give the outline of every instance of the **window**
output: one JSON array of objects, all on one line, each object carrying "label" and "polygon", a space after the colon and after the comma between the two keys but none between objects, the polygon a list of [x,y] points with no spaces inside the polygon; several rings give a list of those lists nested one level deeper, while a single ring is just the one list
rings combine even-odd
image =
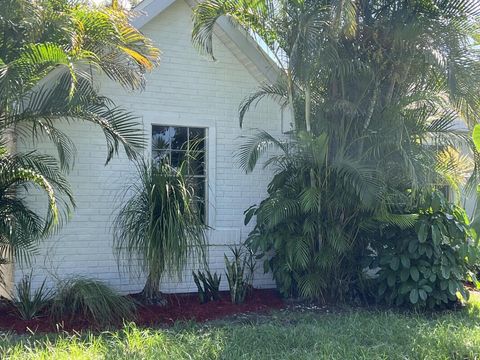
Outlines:
[{"label": "window", "polygon": [[207,188],[206,165],[206,146],[205,142],[206,136],[206,129],[202,128],[170,126],[162,126],[152,125],[152,161],[159,162],[166,159],[173,167],[179,166],[186,158],[187,150],[191,155],[188,159],[188,173],[191,177],[196,199],[200,202],[198,208],[205,223],[206,221],[206,194]]}]

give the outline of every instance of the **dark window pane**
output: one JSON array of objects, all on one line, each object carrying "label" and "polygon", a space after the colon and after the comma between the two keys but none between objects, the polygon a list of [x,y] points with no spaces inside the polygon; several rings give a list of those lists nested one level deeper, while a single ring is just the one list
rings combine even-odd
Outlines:
[{"label": "dark window pane", "polygon": [[170,162],[169,155],[170,154],[169,150],[154,150],[152,153],[153,157],[153,161],[156,163],[159,163],[163,161],[167,161]]},{"label": "dark window pane", "polygon": [[172,137],[174,133],[174,129],[170,127],[154,126],[152,128],[152,146],[153,150],[167,149],[170,148],[170,145]]},{"label": "dark window pane", "polygon": [[174,167],[179,167],[185,160],[185,151],[178,151],[172,150],[171,153],[171,165]]},{"label": "dark window pane", "polygon": [[200,199],[204,199],[206,194],[205,193],[205,178],[201,177],[193,177],[189,179],[193,190],[193,194],[195,198]]},{"label": "dark window pane", "polygon": [[205,153],[202,151],[198,151],[196,152],[192,152],[190,156],[189,163],[189,174],[194,175],[205,175]]},{"label": "dark window pane", "polygon": [[195,150],[205,150],[205,144],[206,132],[204,128],[189,128],[189,133],[190,149]]},{"label": "dark window pane", "polygon": [[191,182],[193,190],[194,201],[201,217],[204,221],[205,223],[206,219],[206,206],[205,201],[206,197],[205,188],[205,178],[191,178]]},{"label": "dark window pane", "polygon": [[172,149],[181,150],[181,149],[186,150],[187,148],[186,144],[188,139],[187,134],[188,130],[187,129],[189,128],[181,127],[176,127],[174,128],[170,128],[173,129],[173,132],[171,144]]}]

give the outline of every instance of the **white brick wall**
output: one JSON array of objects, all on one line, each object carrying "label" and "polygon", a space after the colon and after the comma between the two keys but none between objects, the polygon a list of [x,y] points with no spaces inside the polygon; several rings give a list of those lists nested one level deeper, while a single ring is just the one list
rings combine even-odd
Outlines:
[{"label": "white brick wall", "polygon": [[[257,203],[265,196],[266,186],[270,177],[267,171],[258,169],[252,174],[246,175],[238,167],[233,156],[242,140],[238,137],[247,134],[252,130],[240,129],[238,123],[238,107],[242,99],[258,86],[258,82],[221,42],[216,41],[216,63],[201,57],[191,45],[191,10],[182,0],[178,0],[143,29],[162,51],[161,66],[148,76],[147,89],[141,93],[128,93],[115,84],[105,82],[102,91],[115,99],[117,103],[142,117],[145,129],[150,134],[152,124],[160,124],[208,127],[208,165],[210,210],[209,225],[213,228],[209,235],[210,269],[224,274],[224,253],[229,251],[227,245],[243,241],[250,230],[243,226],[243,211],[251,205]],[[133,165],[122,154],[105,167],[106,150],[103,136],[99,130],[83,123],[75,123],[70,126],[61,127],[75,140],[78,151],[75,167],[68,176],[75,194],[77,207],[69,222],[58,234],[44,241],[33,265],[35,277],[37,284],[47,278],[49,282],[70,275],[84,275],[104,280],[123,293],[141,291],[144,279],[119,272],[112,251],[111,223],[115,209],[118,208],[118,194],[132,176]],[[281,111],[277,104],[264,102],[258,108],[248,114],[245,125],[249,128],[262,128],[276,135],[281,135]],[[190,276],[190,268],[184,280],[166,279],[161,284],[162,290],[168,292],[183,292],[196,290]],[[263,268],[260,263],[255,285],[259,287],[272,287],[271,275],[263,275]],[[23,273],[31,271],[17,266],[14,276],[18,282]],[[35,206],[42,206],[43,197],[30,197]],[[222,275],[222,288],[227,288],[226,277]],[[29,147],[20,143],[18,149]],[[45,151],[52,146],[42,145]]]}]

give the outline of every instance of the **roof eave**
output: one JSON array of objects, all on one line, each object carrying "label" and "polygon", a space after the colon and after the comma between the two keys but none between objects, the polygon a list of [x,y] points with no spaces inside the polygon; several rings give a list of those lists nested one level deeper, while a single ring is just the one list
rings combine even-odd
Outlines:
[{"label": "roof eave", "polygon": [[[263,76],[268,82],[276,82],[282,73],[280,68],[247,32],[240,28],[235,26],[225,18],[220,18],[217,22],[218,27],[228,38],[241,51]],[[165,10],[177,0],[143,0],[135,9],[140,15],[131,22],[136,28],[142,28]],[[199,0],[186,0],[186,3],[192,8],[198,4]]]}]

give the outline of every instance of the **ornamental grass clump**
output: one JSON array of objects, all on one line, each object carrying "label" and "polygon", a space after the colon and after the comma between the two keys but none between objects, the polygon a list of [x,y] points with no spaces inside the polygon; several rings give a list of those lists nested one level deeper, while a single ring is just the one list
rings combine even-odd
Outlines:
[{"label": "ornamental grass clump", "polygon": [[52,317],[56,320],[66,319],[73,320],[77,315],[96,324],[101,325],[117,324],[134,317],[136,305],[132,299],[118,294],[112,289],[101,281],[87,278],[82,278],[78,277],[61,281],[57,288],[57,292],[53,300],[51,311]]}]

